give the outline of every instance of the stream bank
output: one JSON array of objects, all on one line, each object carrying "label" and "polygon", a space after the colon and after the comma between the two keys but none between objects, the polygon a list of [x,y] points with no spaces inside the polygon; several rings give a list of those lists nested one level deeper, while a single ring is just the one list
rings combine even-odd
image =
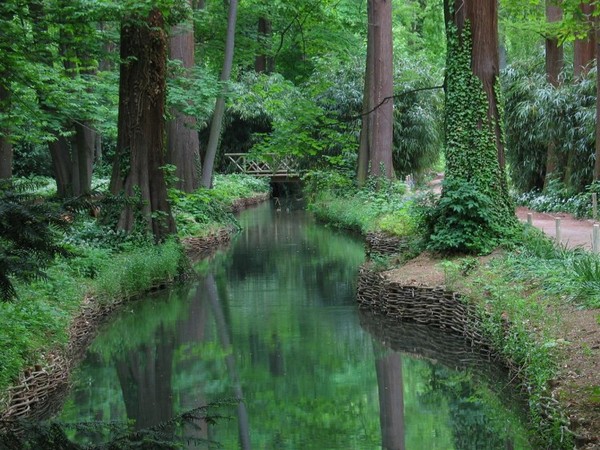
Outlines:
[{"label": "stream bank", "polygon": [[[68,390],[71,371],[81,361],[86,349],[96,335],[98,328],[110,318],[111,314],[125,303],[140,296],[143,292],[137,292],[129,296],[123,296],[97,301],[93,296],[85,295],[69,326],[68,341],[64,348],[49,341],[47,349],[40,354],[39,362],[23,370],[17,382],[13,383],[0,397],[0,430],[18,420],[44,420],[56,414]],[[190,261],[195,261],[207,257],[219,247],[227,244],[238,230],[235,226],[231,225],[217,229],[203,237],[187,237],[181,240],[182,248]],[[235,200],[231,207],[232,212],[237,212],[265,201],[270,197],[270,193],[257,193],[252,196]],[[157,280],[155,285],[147,287],[147,291],[157,290],[178,280],[173,277]]]}]

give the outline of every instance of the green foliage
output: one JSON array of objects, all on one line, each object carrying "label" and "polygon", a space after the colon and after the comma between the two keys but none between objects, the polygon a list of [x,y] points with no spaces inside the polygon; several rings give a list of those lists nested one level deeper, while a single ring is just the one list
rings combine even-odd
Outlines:
[{"label": "green foliage", "polygon": [[[411,214],[411,202],[404,196],[406,188],[402,182],[371,178],[363,188],[358,189],[347,184],[347,179],[333,175],[325,177],[322,172],[315,172],[312,176],[310,184],[304,187],[310,200],[309,209],[320,219],[338,227],[352,230],[364,234],[370,231],[384,230],[399,236],[413,235],[416,230],[416,222]],[[312,192],[308,189],[318,189]]]},{"label": "green foliage", "polygon": [[[35,448],[40,448],[67,450],[83,450],[104,448],[114,450],[142,449],[151,450],[168,450],[186,445],[200,446],[207,445],[213,446],[215,442],[202,438],[194,437],[190,430],[198,431],[203,426],[213,425],[223,419],[228,418],[217,412],[219,408],[239,403],[233,400],[228,400],[194,408],[179,414],[168,420],[147,428],[135,430],[130,422],[64,422],[56,420],[36,422],[21,421],[8,425],[12,428],[0,431],[0,449],[27,450]],[[99,445],[90,446],[86,444],[81,444],[84,436],[107,436],[111,436],[107,441]],[[77,437],[77,442],[72,439],[73,431]]]},{"label": "green foliage", "polygon": [[533,210],[541,212],[563,212],[571,214],[579,218],[591,218],[593,214],[592,193],[600,194],[600,183],[595,182],[585,188],[583,192],[572,195],[562,182],[555,179],[549,182],[545,190],[541,192],[535,190],[515,195],[515,201],[517,205],[525,206]]},{"label": "green foliage", "polygon": [[44,269],[48,267],[56,255],[67,255],[67,250],[58,243],[57,231],[67,227],[67,223],[61,215],[60,211],[52,207],[49,203],[37,200],[35,196],[25,190],[27,186],[20,186],[3,180],[0,184],[0,300],[5,301],[14,299],[17,294],[13,285],[12,278],[28,281],[45,277]]},{"label": "green foliage", "polygon": [[443,185],[443,193],[434,209],[427,218],[427,224],[429,229],[428,248],[434,251],[444,253],[465,253],[486,254],[491,252],[507,239],[513,235],[515,226],[510,220],[503,223],[494,204],[494,200],[483,192],[473,183],[460,180],[446,179]]},{"label": "green foliage", "polygon": [[556,170],[551,177],[564,183],[570,194],[581,192],[592,182],[595,134],[595,68],[575,83],[568,71],[561,73],[562,83],[556,88],[547,81],[543,68],[543,62],[541,58],[528,60],[510,66],[503,72],[502,79],[506,100],[507,160],[509,164],[512,181],[519,191],[542,190],[546,174],[546,158],[549,145],[553,145],[557,156]]},{"label": "green foliage", "polygon": [[[559,304],[555,295],[546,295],[542,286],[531,279],[530,275],[522,272],[523,266],[516,261],[525,262],[527,258],[523,253],[515,252],[493,260],[491,264],[482,268],[464,280],[456,280],[480,309],[483,329],[495,348],[509,361],[512,368],[519,376],[519,381],[525,385],[528,391],[530,415],[540,435],[538,446],[546,448],[571,448],[571,436],[565,433],[566,419],[560,410],[554,410],[548,415],[548,408],[553,408],[554,404],[550,398],[549,383],[555,378],[558,368],[560,348],[562,344],[558,315],[549,314],[550,306]],[[528,264],[539,264],[539,260],[530,260]]]},{"label": "green foliage", "polygon": [[[470,24],[466,23],[460,35],[456,26],[450,22],[448,29],[447,83],[446,96],[446,178],[440,203],[431,217],[430,230],[430,247],[437,251],[487,253],[494,249],[516,224],[516,220],[509,196],[505,174],[499,163],[496,133],[497,126],[502,130],[501,113],[498,124],[488,116],[489,102],[481,80],[473,74],[471,66],[472,40]],[[499,87],[496,83],[494,96],[499,97]]]},{"label": "green foliage", "polygon": [[191,193],[187,193],[176,190],[170,190],[169,195],[178,228],[178,233],[182,236],[202,236],[214,231],[215,227],[221,227],[237,223],[231,210],[234,200],[242,198],[249,198],[259,194],[268,193],[269,189],[268,180],[240,174],[231,175],[216,175],[212,189],[201,188]]}]

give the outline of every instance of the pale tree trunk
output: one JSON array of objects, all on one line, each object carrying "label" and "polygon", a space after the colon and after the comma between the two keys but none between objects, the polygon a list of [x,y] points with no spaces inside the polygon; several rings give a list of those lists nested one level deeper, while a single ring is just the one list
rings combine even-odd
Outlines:
[{"label": "pale tree trunk", "polygon": [[[0,131],[0,179],[8,179],[12,178],[13,154],[13,148],[10,139],[10,131],[8,127],[3,127]],[[10,93],[0,81],[0,112],[4,112],[9,109]]]},{"label": "pale tree trunk", "polygon": [[[364,185],[368,177],[369,169],[371,135],[370,131],[372,123],[374,105],[374,99],[371,93],[371,86],[373,83],[374,60],[373,55],[373,29],[369,20],[367,34],[367,47],[365,73],[363,95],[362,116],[357,169],[357,181],[359,186]],[[371,4],[368,2],[368,16],[371,17]]]},{"label": "pale tree trunk", "polygon": [[[392,32],[392,0],[368,0],[368,22],[367,63],[365,71],[365,95],[367,99],[363,101],[363,110],[367,105],[367,110],[363,112],[357,176],[359,184],[364,182],[367,172],[372,175],[393,178],[394,174],[392,160],[393,130],[393,55]],[[365,162],[368,155],[368,168]]]},{"label": "pale tree trunk", "polygon": [[593,31],[593,20],[592,16],[594,9],[594,4],[581,3],[580,6],[582,12],[590,26],[589,27],[590,31],[585,39],[577,39],[574,43],[574,74],[576,78],[580,77],[588,73],[595,56],[596,47],[595,38],[595,34]]},{"label": "pale tree trunk", "polygon": [[[212,119],[208,142],[202,170],[201,185],[206,188],[212,188],[214,167],[214,163],[221,136],[222,122],[225,110],[225,93],[223,92],[217,96],[215,108]],[[237,15],[238,0],[230,0],[229,4],[229,8],[227,32],[225,47],[224,61],[220,79],[223,84],[223,89],[226,89],[225,85],[229,80],[231,72],[233,61],[235,38],[235,27]]]},{"label": "pale tree trunk", "polygon": [[[196,119],[173,109],[172,113],[173,119],[169,122],[167,132],[168,139],[167,162],[176,167],[175,175],[178,179],[176,187],[185,192],[193,192],[199,186],[200,147],[198,135],[196,128]],[[181,61],[184,68],[191,69],[194,65],[194,40],[193,23],[188,23],[173,28],[169,43],[170,59]]]},{"label": "pale tree trunk", "polygon": [[[121,29],[121,57],[117,148],[110,186],[111,193],[115,195],[123,192],[127,198],[133,197],[139,192],[142,201],[141,210],[143,218],[157,241],[163,240],[168,234],[176,233],[176,229],[167,198],[167,191],[164,174],[161,168],[164,164],[164,150],[163,145],[165,125],[164,118],[166,87],[166,75],[167,41],[163,16],[159,10],[153,9],[145,19],[137,18],[123,23]],[[127,203],[123,209],[118,222],[118,228],[130,232],[135,225],[136,206]]]},{"label": "pale tree trunk", "polygon": [[[558,38],[554,37],[546,37],[545,41],[546,57],[546,73],[548,82],[556,87],[560,85],[560,74],[563,68],[564,62],[564,49],[558,42]],[[546,170],[544,184],[544,190],[547,186],[557,168],[558,164],[558,157],[556,149],[556,142],[550,141],[548,144],[546,162]],[[562,10],[556,0],[546,0],[546,20],[550,23],[562,20]]]}]

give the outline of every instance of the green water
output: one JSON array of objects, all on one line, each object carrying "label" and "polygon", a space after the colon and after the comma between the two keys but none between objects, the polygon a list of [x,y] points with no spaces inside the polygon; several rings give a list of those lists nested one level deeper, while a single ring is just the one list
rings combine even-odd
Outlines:
[{"label": "green water", "polygon": [[[138,428],[152,426],[191,408],[226,399],[243,398],[210,410],[230,417],[185,433],[214,442],[198,448],[311,449],[510,449],[529,448],[511,387],[499,368],[482,359],[461,341],[418,326],[389,324],[356,309],[355,283],[359,265],[365,260],[362,242],[317,224],[304,212],[291,207],[278,212],[269,203],[242,213],[240,221],[244,229],[229,248],[199,267],[203,274],[189,283],[129,304],[99,333],[73,377],[75,382],[59,418],[68,421],[134,421]],[[92,438],[79,438],[97,442],[106,437],[99,430]]]}]

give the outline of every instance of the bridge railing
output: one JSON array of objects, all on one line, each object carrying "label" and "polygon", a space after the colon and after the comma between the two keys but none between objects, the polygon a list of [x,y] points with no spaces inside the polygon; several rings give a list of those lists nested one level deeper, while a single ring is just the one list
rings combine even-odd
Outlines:
[{"label": "bridge railing", "polygon": [[259,156],[251,155],[244,153],[226,153],[225,156],[228,163],[232,165],[233,169],[237,172],[241,172],[247,174],[256,176],[273,177],[300,177],[300,172],[294,158],[288,155],[268,154]]}]

